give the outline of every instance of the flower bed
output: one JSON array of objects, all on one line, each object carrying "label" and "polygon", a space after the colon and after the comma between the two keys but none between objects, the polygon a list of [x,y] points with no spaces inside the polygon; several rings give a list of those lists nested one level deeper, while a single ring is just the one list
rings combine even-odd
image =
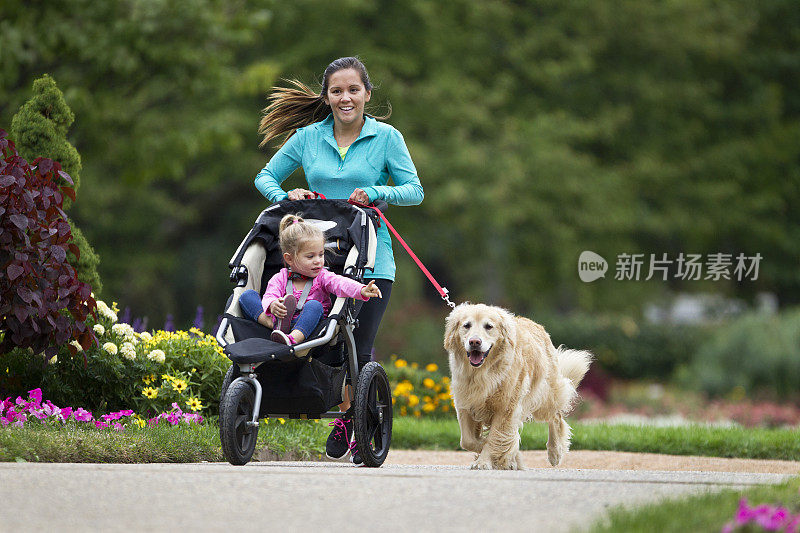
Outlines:
[{"label": "flower bed", "polygon": [[165,412],[146,420],[129,409],[101,415],[98,420],[92,412],[80,407],[59,407],[49,400],[43,401],[42,389],[35,389],[28,392],[27,400],[19,396],[12,402],[10,397],[0,402],[0,427],[24,427],[27,423],[37,422],[43,424],[63,424],[70,423],[83,424],[100,429],[110,428],[121,431],[129,424],[134,424],[140,427],[157,425],[162,422],[174,425],[181,423],[198,424],[203,422],[203,417],[197,414],[184,413],[176,402],[172,404],[172,410]]},{"label": "flower bed", "polygon": [[419,417],[450,416],[454,415],[454,411],[450,387],[450,377],[440,373],[438,365],[432,363],[422,366],[416,363],[409,363],[405,360],[394,355],[390,359],[389,364],[385,366],[392,389],[394,412],[395,416],[410,416]]},{"label": "flower bed", "polygon": [[135,332],[132,326],[118,321],[116,302],[110,306],[98,300],[96,319],[91,317],[87,320],[98,339],[98,344],[85,350],[76,342],[64,345],[56,356],[44,361],[25,350],[15,350],[0,359],[5,371],[0,370],[0,389],[15,394],[38,387],[45,391],[48,398],[61,405],[83,405],[92,410],[106,412],[132,409],[145,415],[169,411],[174,404],[189,411],[206,415],[216,415],[222,381],[230,363],[213,336],[194,328],[188,331]]}]

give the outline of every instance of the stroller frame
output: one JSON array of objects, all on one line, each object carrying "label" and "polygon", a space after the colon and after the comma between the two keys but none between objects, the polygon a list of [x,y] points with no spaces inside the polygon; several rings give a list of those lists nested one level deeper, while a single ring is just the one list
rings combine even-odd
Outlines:
[{"label": "stroller frame", "polygon": [[[269,347],[263,339],[247,338],[237,341],[231,326],[239,319],[229,314],[237,306],[238,296],[235,289],[226,306],[226,312],[216,333],[216,339],[233,363],[224,380],[220,400],[220,431],[223,453],[231,464],[244,465],[250,460],[255,448],[260,418],[320,419],[341,417],[346,414],[336,407],[323,412],[283,413],[270,411],[261,413],[265,390],[256,371],[267,362],[311,364],[313,349],[343,343],[346,356],[343,362],[347,369],[346,378],[340,369],[337,375],[341,381],[342,400],[346,393],[348,381],[352,386],[351,405],[355,441],[365,466],[380,467],[387,456],[391,438],[392,414],[392,398],[388,377],[379,362],[371,361],[359,370],[354,331],[358,324],[355,299],[338,297],[321,331],[319,327],[303,342],[290,346],[282,346],[274,352],[265,351],[263,346]],[[282,212],[302,212],[306,206],[315,208],[325,202],[347,205],[346,209],[360,213],[363,239],[349,248],[343,274],[362,282],[365,270],[372,267],[374,259],[377,222],[367,210],[335,200],[302,200],[275,204],[264,210],[258,218],[254,227],[239,247],[231,260],[231,280],[237,283],[237,289],[244,286],[251,276],[264,277],[262,273],[248,272],[244,259],[259,230],[263,233],[265,215],[277,208]],[[371,260],[360,260],[352,264],[353,249],[357,243],[360,247],[357,256],[369,256]],[[255,354],[250,355],[247,349],[255,345]],[[268,256],[270,242],[263,246]],[[328,363],[314,362],[321,366]]]}]

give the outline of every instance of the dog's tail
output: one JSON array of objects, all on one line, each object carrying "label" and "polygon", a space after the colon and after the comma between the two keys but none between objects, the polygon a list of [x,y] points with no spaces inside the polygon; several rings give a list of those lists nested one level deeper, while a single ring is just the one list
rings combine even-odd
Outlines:
[{"label": "dog's tail", "polygon": [[560,371],[562,375],[570,380],[576,389],[580,382],[588,370],[591,363],[594,358],[590,351],[567,349],[562,345],[557,348],[557,358]]}]

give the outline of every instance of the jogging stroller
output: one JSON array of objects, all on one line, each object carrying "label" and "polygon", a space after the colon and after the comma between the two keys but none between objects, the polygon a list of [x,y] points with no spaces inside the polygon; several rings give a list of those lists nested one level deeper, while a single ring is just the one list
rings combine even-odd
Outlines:
[{"label": "jogging stroller", "polygon": [[270,278],[283,266],[278,237],[279,222],[285,214],[299,214],[324,230],[327,267],[334,272],[362,281],[365,271],[373,269],[375,260],[377,215],[373,211],[353,205],[344,200],[316,200],[282,201],[264,210],[231,259],[231,281],[237,284],[228,300],[216,337],[232,364],[223,381],[220,403],[219,421],[223,455],[233,465],[247,464],[255,450],[260,418],[320,419],[342,417],[337,406],[341,403],[346,385],[354,384],[353,416],[355,441],[365,466],[380,467],[387,456],[392,432],[392,401],[390,385],[384,369],[378,362],[370,362],[359,371],[353,331],[358,324],[357,315],[362,302],[354,299],[332,296],[332,309],[304,342],[291,346],[269,340],[271,330],[243,317],[238,304],[239,296],[249,288],[262,295]]}]

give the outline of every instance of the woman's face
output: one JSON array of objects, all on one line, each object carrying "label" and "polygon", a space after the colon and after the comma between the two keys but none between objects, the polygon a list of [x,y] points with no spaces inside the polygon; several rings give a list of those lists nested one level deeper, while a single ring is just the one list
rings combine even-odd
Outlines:
[{"label": "woman's face", "polygon": [[357,70],[350,68],[337,71],[330,75],[328,82],[328,89],[324,101],[331,106],[334,118],[340,124],[349,125],[363,121],[364,107],[366,102],[370,100],[371,92],[366,89]]}]

